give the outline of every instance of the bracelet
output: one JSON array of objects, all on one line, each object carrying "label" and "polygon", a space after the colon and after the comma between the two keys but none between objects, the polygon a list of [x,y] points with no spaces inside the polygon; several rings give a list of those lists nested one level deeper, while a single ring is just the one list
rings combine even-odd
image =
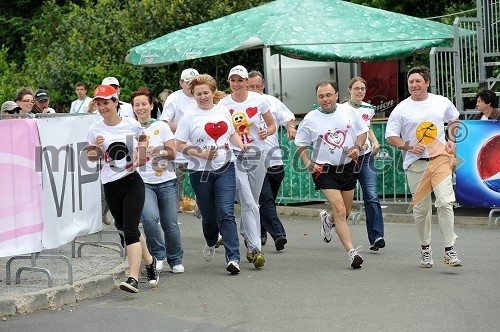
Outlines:
[{"label": "bracelet", "polygon": [[294,125],[290,125],[287,127],[294,129],[296,129],[296,126]]}]

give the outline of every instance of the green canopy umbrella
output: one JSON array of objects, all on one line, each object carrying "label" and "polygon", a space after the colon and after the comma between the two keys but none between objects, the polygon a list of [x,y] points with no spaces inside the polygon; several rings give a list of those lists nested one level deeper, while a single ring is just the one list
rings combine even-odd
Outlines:
[{"label": "green canopy umbrella", "polygon": [[291,58],[314,61],[370,62],[401,58],[411,55],[428,52],[432,46],[451,46],[453,38],[453,27],[448,25],[338,0],[277,0],[267,4],[236,13],[214,20],[170,33],[141,45],[132,48],[125,59],[132,64],[142,66],[157,66],[180,61],[217,55],[233,51],[257,47],[269,47],[272,54],[281,54]]}]

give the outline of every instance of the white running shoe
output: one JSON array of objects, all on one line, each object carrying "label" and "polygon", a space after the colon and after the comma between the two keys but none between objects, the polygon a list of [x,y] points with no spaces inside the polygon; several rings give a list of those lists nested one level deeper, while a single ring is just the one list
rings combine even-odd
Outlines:
[{"label": "white running shoe", "polygon": [[432,257],[432,251],[430,245],[429,247],[425,249],[421,249],[421,257],[420,266],[423,268],[432,268],[434,265]]},{"label": "white running shoe", "polygon": [[164,260],[158,260],[157,258],[156,265],[156,271],[158,271],[158,272],[163,270],[164,264]]},{"label": "white running shoe", "polygon": [[352,268],[356,269],[361,267],[363,260],[359,253],[363,249],[362,246],[358,246],[357,248],[353,249],[351,249],[348,253],[350,263]]},{"label": "white running shoe", "polygon": [[206,261],[208,262],[212,260],[214,258],[215,254],[215,246],[209,247],[211,246],[205,245],[203,251],[203,255]]},{"label": "white running shoe", "polygon": [[328,222],[329,215],[326,211],[322,211],[319,216],[322,224],[320,233],[322,238],[324,242],[328,243],[331,241],[332,237],[332,230],[334,226],[335,225],[331,225],[329,221]]},{"label": "white running shoe", "polygon": [[456,251],[452,250],[448,250],[450,251],[446,251],[443,260],[443,262],[448,265],[454,267],[458,267],[462,266],[462,263],[460,259],[459,260]]},{"label": "white running shoe", "polygon": [[185,270],[183,265],[181,264],[177,264],[172,267],[172,273],[184,273]]}]

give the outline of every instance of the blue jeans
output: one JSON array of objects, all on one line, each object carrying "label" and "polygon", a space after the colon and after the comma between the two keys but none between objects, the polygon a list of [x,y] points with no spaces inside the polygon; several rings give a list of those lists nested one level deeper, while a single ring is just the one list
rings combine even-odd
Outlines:
[{"label": "blue jeans", "polygon": [[358,177],[363,194],[364,206],[366,217],[366,224],[369,242],[372,244],[379,238],[384,237],[384,230],[382,210],[379,202],[377,186],[377,175],[375,167],[374,157],[369,153],[358,158],[358,164],[362,166]]},{"label": "blue jeans", "polygon": [[277,214],[276,205],[275,201],[281,184],[284,178],[284,169],[283,165],[268,167],[267,171],[259,198],[261,230],[261,235],[265,235],[267,231],[275,241],[278,236],[286,236],[286,233],[282,223]]},{"label": "blue jeans", "polygon": [[[168,263],[171,267],[178,264],[182,264],[183,251],[179,227],[177,220],[177,201],[178,187],[176,178],[171,180],[157,184],[145,184],[146,191],[144,207],[142,213],[142,221],[147,245],[151,255],[156,257],[160,261],[166,258]],[[158,224],[159,220],[163,232],[163,236]]]},{"label": "blue jeans", "polygon": [[226,253],[226,262],[233,261],[240,261],[238,232],[234,214],[234,207],[236,187],[236,183],[235,168],[233,163],[228,163],[220,169],[215,171],[189,171],[191,183],[196,196],[198,206],[202,216],[202,224],[204,237],[208,246],[214,246],[218,239],[219,230],[222,237]]}]

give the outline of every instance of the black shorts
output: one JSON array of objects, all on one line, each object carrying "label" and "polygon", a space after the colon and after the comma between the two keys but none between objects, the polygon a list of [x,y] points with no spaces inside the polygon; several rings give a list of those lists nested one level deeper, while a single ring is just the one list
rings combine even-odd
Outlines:
[{"label": "black shorts", "polygon": [[342,165],[337,165],[323,164],[323,167],[321,173],[314,173],[312,174],[315,185],[315,190],[326,189],[334,189],[344,191],[349,191],[354,189],[356,185],[357,178],[357,174],[355,174],[355,164],[352,160],[350,163]]}]

